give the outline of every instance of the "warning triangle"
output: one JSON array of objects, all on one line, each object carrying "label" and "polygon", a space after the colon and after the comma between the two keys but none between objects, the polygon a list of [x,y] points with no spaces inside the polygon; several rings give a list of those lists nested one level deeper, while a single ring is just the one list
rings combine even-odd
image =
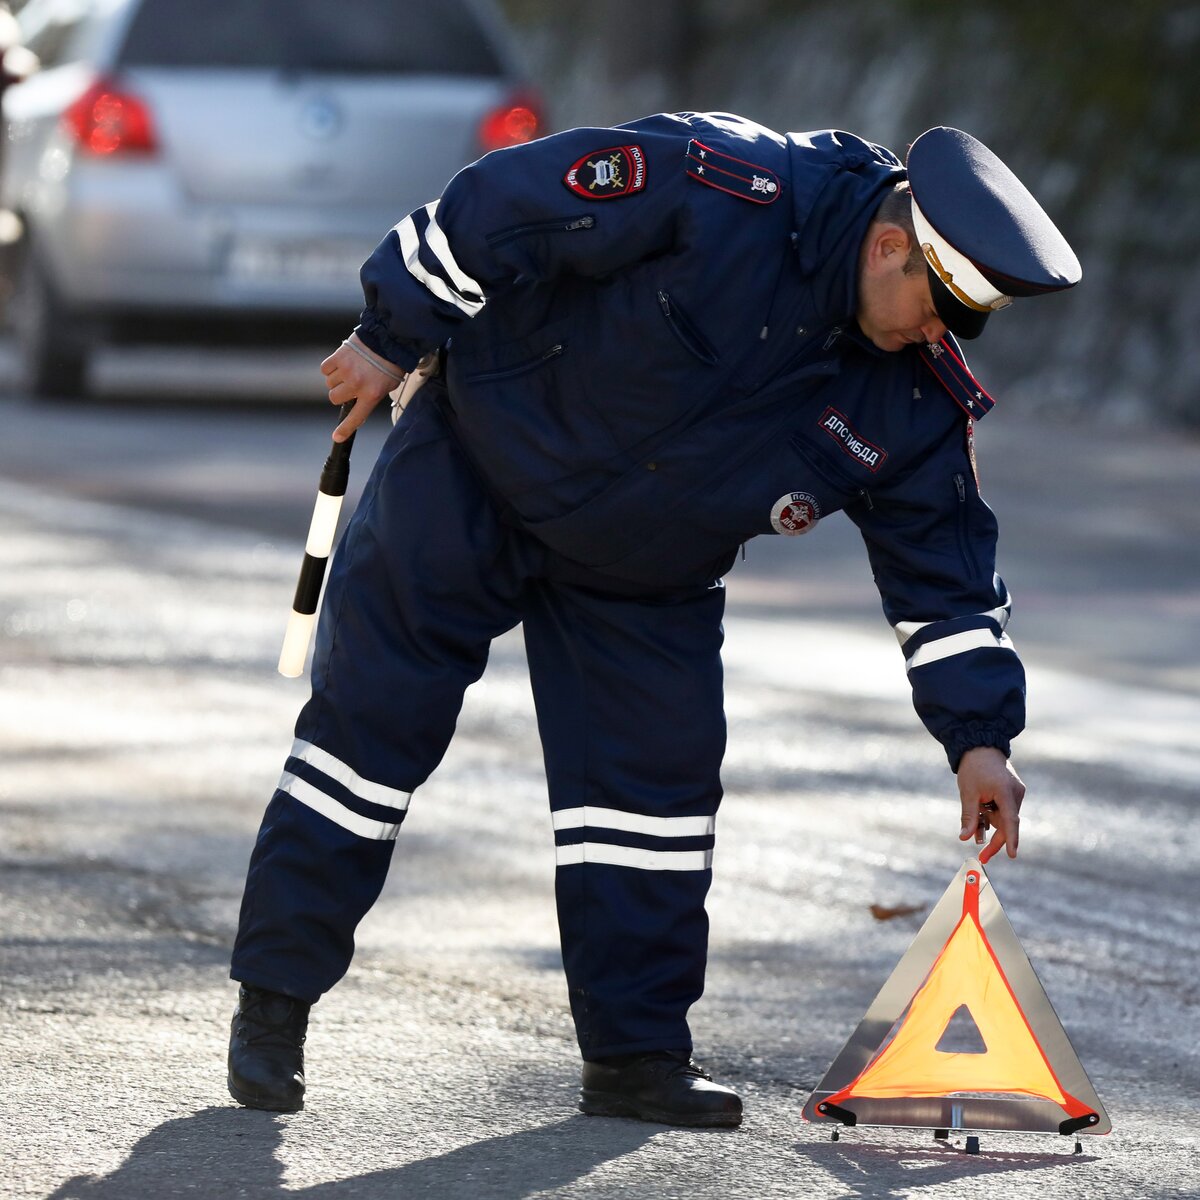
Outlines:
[{"label": "warning triangle", "polygon": [[1108,1133],[1112,1126],[978,859],[965,862],[805,1106],[805,1119],[866,1125],[1068,1133]]}]

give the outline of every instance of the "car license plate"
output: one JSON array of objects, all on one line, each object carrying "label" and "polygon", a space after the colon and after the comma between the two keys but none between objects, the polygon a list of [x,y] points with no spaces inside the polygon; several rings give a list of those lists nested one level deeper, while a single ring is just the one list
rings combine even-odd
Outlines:
[{"label": "car license plate", "polygon": [[344,242],[312,240],[282,241],[263,239],[239,239],[231,248],[227,266],[228,276],[236,282],[259,284],[279,283],[353,287],[357,285],[360,266],[372,248]]}]

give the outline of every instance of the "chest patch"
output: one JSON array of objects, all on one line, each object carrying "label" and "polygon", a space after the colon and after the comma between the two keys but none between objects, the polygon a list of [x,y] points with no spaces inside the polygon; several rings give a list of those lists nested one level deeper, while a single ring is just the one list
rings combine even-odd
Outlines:
[{"label": "chest patch", "polygon": [[755,203],[771,204],[779,197],[781,186],[777,175],[768,169],[715,150],[696,139],[689,142],[685,164],[688,177],[706,185]]},{"label": "chest patch", "polygon": [[771,525],[777,533],[787,536],[798,536],[809,532],[820,519],[820,508],[817,499],[811,494],[804,492],[790,492],[777,499],[771,510]]},{"label": "chest patch", "polygon": [[584,155],[569,168],[562,180],[568,189],[579,196],[594,200],[613,199],[632,195],[644,189],[646,182],[646,164],[643,149],[636,144],[597,150]]},{"label": "chest patch", "polygon": [[818,422],[820,428],[838,443],[843,452],[875,473],[887,458],[887,451],[863,439],[852,429],[844,415],[832,407],[827,407]]}]

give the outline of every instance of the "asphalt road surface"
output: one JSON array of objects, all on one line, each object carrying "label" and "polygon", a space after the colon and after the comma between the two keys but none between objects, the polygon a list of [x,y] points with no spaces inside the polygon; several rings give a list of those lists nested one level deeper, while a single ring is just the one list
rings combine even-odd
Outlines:
[{"label": "asphalt road surface", "polygon": [[[662,1197],[1178,1198],[1200,1196],[1200,968],[1194,829],[1200,774],[1200,443],[1160,432],[1076,429],[997,409],[979,431],[983,489],[1002,519],[1001,567],[1017,599],[1012,633],[1030,668],[1030,726],[1014,757],[1029,787],[1020,860],[993,862],[988,873],[1115,1126],[1074,1156],[1067,1137],[983,1134],[980,1155],[920,1131],[848,1130],[839,1141],[799,1118],[802,1104],[921,925],[921,913],[878,921],[869,906],[929,908],[961,865],[956,793],[940,752],[911,714],[901,660],[851,526],[833,517],[806,538],[755,541],[728,580],[727,683],[731,738],[710,908],[713,927],[708,993],[692,1013],[698,1056],[745,1095],[747,1119],[738,1132],[690,1132],[575,1113],[578,1068],[555,935],[551,830],[519,632],[503,640],[465,707],[458,738],[441,770],[415,799],[384,896],[363,925],[352,974],[313,1010],[307,1110],[287,1117],[237,1109],[225,1094],[223,1056],[233,996],[226,958],[252,836],[281,765],[304,686],[273,672],[331,416],[326,410],[192,402],[41,406],[13,396],[0,404],[0,1197],[167,1197]],[[357,485],[387,424],[378,420],[354,450]]]}]

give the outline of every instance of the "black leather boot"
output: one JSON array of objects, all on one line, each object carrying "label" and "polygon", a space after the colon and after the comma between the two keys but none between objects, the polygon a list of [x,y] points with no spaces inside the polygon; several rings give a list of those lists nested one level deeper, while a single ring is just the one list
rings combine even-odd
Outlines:
[{"label": "black leather boot", "polygon": [[243,984],[239,990],[238,1005],[233,1016],[228,1059],[228,1088],[232,1097],[244,1106],[273,1111],[289,1112],[303,1109],[305,1088],[303,1052],[310,1005],[293,997]]},{"label": "black leather boot", "polygon": [[676,1126],[699,1127],[736,1127],[742,1121],[742,1101],[733,1090],[718,1084],[684,1052],[660,1051],[608,1060],[584,1062],[579,1107],[586,1114],[633,1118]]}]

